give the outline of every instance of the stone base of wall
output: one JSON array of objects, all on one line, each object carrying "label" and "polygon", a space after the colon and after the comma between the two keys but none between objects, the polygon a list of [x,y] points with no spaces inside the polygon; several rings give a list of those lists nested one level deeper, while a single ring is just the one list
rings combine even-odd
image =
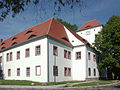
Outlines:
[{"label": "stone base of wall", "polygon": [[90,81],[99,80],[99,78],[87,78],[86,81]]}]

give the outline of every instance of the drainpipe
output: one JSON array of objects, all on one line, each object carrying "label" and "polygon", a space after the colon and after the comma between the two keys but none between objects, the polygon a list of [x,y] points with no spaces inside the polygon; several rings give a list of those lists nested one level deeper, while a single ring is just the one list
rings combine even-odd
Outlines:
[{"label": "drainpipe", "polygon": [[49,36],[47,36],[47,74],[48,82],[50,82],[49,79]]},{"label": "drainpipe", "polygon": [[85,45],[86,47],[86,81],[88,78],[88,57],[87,53],[88,53],[87,49],[87,45]]}]

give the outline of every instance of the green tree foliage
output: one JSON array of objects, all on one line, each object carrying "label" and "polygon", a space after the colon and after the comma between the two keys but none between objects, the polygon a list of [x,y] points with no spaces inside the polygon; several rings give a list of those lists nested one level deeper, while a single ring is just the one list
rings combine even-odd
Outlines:
[{"label": "green tree foliage", "polygon": [[57,18],[56,20],[67,27],[73,31],[76,31],[78,28],[76,24],[72,25],[71,24],[67,22],[62,20],[63,19]]},{"label": "green tree foliage", "polygon": [[[81,10],[84,5],[83,4],[84,0],[0,0],[0,21],[2,21],[11,13],[13,18],[14,17],[15,17],[16,14],[20,13],[20,12],[25,10],[25,7],[29,5],[31,2],[31,5],[38,5],[39,3],[39,7],[47,9],[48,8],[45,8],[48,3],[54,5],[54,11],[56,11],[52,13],[56,14],[54,13],[59,12],[60,12],[62,8],[63,9],[65,7],[67,7],[71,9],[74,7],[76,7],[76,6]],[[41,12],[40,10],[39,12]],[[45,5],[42,5],[43,4]]]},{"label": "green tree foliage", "polygon": [[120,80],[120,73],[119,75],[120,71],[120,16],[112,16],[108,21],[105,26],[104,26],[102,30],[96,37],[95,42],[94,44],[97,49],[101,51],[102,60],[98,67],[100,71],[106,68],[107,68],[108,72],[114,73],[115,75],[114,79],[115,78],[117,79],[119,78]]}]

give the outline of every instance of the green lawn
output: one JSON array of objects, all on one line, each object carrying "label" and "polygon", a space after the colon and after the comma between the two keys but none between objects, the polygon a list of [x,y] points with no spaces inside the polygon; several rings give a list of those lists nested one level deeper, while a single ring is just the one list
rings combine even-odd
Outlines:
[{"label": "green lawn", "polygon": [[31,85],[31,83],[34,83],[35,87],[37,85],[43,85],[41,83],[37,82],[30,81],[24,80],[0,80],[0,82],[2,82],[1,86],[2,85]]},{"label": "green lawn", "polygon": [[102,81],[88,83],[83,83],[75,85],[72,86],[74,87],[78,87],[85,86],[89,86],[102,85],[114,83],[112,81],[114,80],[100,80]]}]

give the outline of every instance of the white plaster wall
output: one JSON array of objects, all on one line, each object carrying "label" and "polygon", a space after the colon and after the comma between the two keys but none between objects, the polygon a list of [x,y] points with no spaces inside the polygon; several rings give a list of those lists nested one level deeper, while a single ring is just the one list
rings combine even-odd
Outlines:
[{"label": "white plaster wall", "polygon": [[[72,61],[73,61],[72,58],[72,48],[60,43],[55,41],[56,40],[49,39],[49,59],[50,65],[49,63],[50,67],[49,65],[50,74],[49,72],[50,78],[50,82],[54,82],[53,69],[54,63],[56,60],[56,66],[58,66],[58,76],[56,76],[56,80],[57,82],[62,81],[68,81],[72,80],[72,75],[73,77],[72,73],[73,75]],[[71,68],[71,76],[64,76],[64,67],[68,67]],[[64,58],[64,50],[71,51],[71,60],[69,59]],[[58,48],[58,56],[54,56],[53,53],[53,46],[57,46]]]},{"label": "white plaster wall", "polygon": [[[98,26],[98,27],[91,28],[86,30],[84,30],[77,32],[76,33],[85,39],[92,45],[92,43],[93,43],[95,39],[95,35],[99,33],[97,32],[100,32],[102,30],[102,26]],[[88,32],[89,32],[89,33],[88,34]]]},{"label": "white plaster wall", "polygon": [[68,36],[70,43],[74,46],[83,45],[85,43],[82,42],[73,35],[68,29],[64,26],[66,32]]},{"label": "white plaster wall", "polygon": [[[74,56],[72,58],[73,62],[72,64],[73,68],[73,80],[85,80],[86,78],[86,47],[84,46],[77,46],[79,47],[74,47],[72,55]],[[81,52],[81,59],[77,59],[76,61],[76,52]]]},{"label": "white plaster wall", "polygon": [[[88,73],[88,68],[91,68],[91,75],[90,77],[87,72],[87,76],[89,76],[86,78],[99,78],[99,74],[97,66],[97,61],[98,57],[97,59],[98,55],[92,48],[88,47],[87,48],[87,57],[88,65],[86,69]],[[88,60],[88,52],[90,52],[91,58],[91,60]],[[93,60],[93,56],[95,53],[96,57],[96,61]],[[96,76],[94,76],[94,71],[93,71],[95,67],[96,71]]]},{"label": "white plaster wall", "polygon": [[[47,38],[42,38],[44,39],[41,39],[31,42],[27,44],[22,45],[18,47],[8,50],[4,52],[4,72],[5,76],[4,77],[5,79],[14,80],[28,80],[42,82],[47,82]],[[13,54],[13,60],[8,62],[6,62],[6,53],[10,53],[11,51]],[[35,46],[37,46],[40,45],[41,47],[41,55],[37,56],[35,56]],[[41,74],[40,76],[36,76],[35,71],[35,66],[37,66],[40,65],[41,67]],[[26,48],[30,48],[30,56],[31,57],[25,58],[25,49],[28,49]],[[30,67],[30,77],[26,77],[26,67]],[[16,52],[19,51],[20,51],[20,59],[18,60],[16,60]],[[20,68],[20,76],[17,76],[17,68]],[[11,69],[11,75],[9,78],[8,75],[8,69]]]}]

